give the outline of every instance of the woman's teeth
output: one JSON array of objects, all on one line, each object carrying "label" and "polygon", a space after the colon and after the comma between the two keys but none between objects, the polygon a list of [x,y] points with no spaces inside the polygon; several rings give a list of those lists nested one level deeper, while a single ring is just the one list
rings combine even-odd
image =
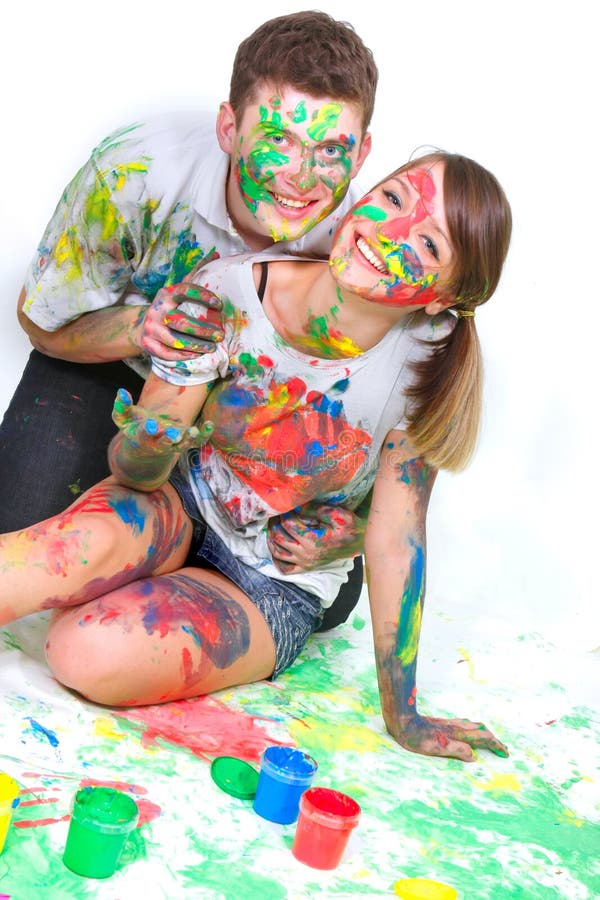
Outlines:
[{"label": "woman's teeth", "polygon": [[356,242],[358,249],[368,262],[382,274],[387,274],[387,269],[383,262],[376,255],[370,248],[364,238],[359,237]]}]

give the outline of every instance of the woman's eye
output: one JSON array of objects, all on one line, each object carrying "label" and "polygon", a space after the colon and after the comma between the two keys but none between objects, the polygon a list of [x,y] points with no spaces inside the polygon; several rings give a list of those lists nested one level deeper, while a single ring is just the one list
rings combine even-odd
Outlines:
[{"label": "woman's eye", "polygon": [[384,190],[383,192],[385,196],[389,201],[393,205],[400,209],[402,208],[402,203],[401,199],[398,194],[392,191]]},{"label": "woman's eye", "polygon": [[439,261],[439,251],[437,246],[433,240],[425,234],[422,238],[424,245],[430,254],[431,253],[435,259]]},{"label": "woman's eye", "polygon": [[282,145],[285,140],[285,135],[275,133],[268,136],[271,143],[278,145]]}]

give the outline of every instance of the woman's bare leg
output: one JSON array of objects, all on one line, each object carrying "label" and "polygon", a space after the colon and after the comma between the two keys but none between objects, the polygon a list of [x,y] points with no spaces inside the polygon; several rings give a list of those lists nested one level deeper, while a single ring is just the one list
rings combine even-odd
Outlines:
[{"label": "woman's bare leg", "polygon": [[266,621],[248,597],[220,573],[196,568],[184,568],[174,573],[141,579],[77,608],[55,611],[50,625],[46,651],[50,669],[59,681],[97,703],[113,706],[131,706],[158,703],[210,693],[229,686],[256,681],[269,676],[275,667],[275,645]]},{"label": "woman's bare leg", "polygon": [[175,570],[183,564],[191,541],[192,527],[175,490],[168,484],[151,493],[143,493],[121,486],[109,477],[86,492],[64,512],[32,527],[0,537],[0,625],[42,609],[79,605],[141,577]]}]

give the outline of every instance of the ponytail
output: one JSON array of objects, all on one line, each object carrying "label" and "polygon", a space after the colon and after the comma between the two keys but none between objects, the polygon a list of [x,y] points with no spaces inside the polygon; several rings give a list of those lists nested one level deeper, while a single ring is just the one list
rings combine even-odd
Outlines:
[{"label": "ponytail", "polygon": [[475,449],[480,427],[483,375],[482,355],[473,312],[491,297],[497,287],[510,241],[512,222],[511,210],[503,190],[494,176],[476,162],[460,155],[437,152],[411,162],[408,168],[425,163],[444,162],[444,190],[446,221],[455,258],[447,288],[454,301],[458,319],[448,336],[428,345],[434,347],[427,358],[414,364],[415,381],[407,390],[410,405],[407,430],[418,453],[436,467],[458,472],[467,466]]},{"label": "ponytail", "polygon": [[416,452],[437,468],[459,471],[467,467],[475,449],[480,427],[483,375],[483,367],[481,349],[473,317],[458,317],[452,331],[445,337],[433,343],[433,349],[427,358],[414,364],[415,383],[407,389],[407,395],[412,402],[408,417],[408,433]]}]

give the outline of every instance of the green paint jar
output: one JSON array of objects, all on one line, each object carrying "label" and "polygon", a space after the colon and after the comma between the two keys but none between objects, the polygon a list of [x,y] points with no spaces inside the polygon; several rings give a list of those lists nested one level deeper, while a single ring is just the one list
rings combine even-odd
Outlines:
[{"label": "green paint jar", "polygon": [[78,791],[75,797],[68,835],[63,858],[64,864],[75,873],[86,877],[97,878],[106,878],[114,873],[128,834],[135,828],[139,815],[137,805],[131,797],[115,789],[104,787],[85,787]]}]

